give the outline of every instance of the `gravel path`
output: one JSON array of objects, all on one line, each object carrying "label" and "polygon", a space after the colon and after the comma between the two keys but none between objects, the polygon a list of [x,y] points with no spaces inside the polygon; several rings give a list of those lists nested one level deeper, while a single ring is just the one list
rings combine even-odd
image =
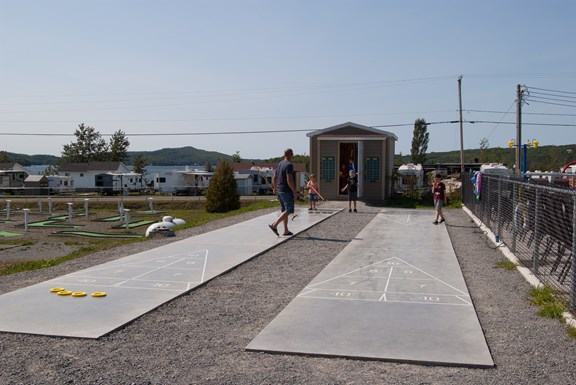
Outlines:
[{"label": "gravel path", "polygon": [[[497,368],[475,369],[417,365],[361,360],[245,352],[244,348],[348,243],[381,209],[360,204],[358,214],[342,212],[260,256],[217,278],[202,287],[166,304],[115,332],[98,340],[74,339],[0,333],[0,384],[320,384],[574,384],[576,380],[576,339],[569,338],[564,324],[537,316],[537,308],[527,302],[528,285],[517,272],[496,268],[494,263],[503,258],[462,210],[447,210],[447,227]],[[0,277],[0,294],[140,251],[152,245],[147,242],[96,254],[49,269]],[[153,240],[153,247],[261,215],[260,211],[211,223],[199,228],[180,231],[175,238]],[[342,207],[343,202],[329,202]]]}]

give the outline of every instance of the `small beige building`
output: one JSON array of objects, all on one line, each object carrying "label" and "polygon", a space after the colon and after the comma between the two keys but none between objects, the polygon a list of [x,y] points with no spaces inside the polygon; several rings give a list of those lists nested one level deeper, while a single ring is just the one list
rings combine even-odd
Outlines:
[{"label": "small beige building", "polygon": [[394,169],[394,162],[395,144],[398,139],[395,134],[355,123],[349,122],[315,131],[307,134],[310,139],[310,172],[316,174],[320,192],[328,200],[346,199],[348,192],[341,192],[341,188],[345,185],[349,169],[354,167],[358,175],[359,185],[358,200],[386,200],[391,197],[393,187],[392,176]]}]

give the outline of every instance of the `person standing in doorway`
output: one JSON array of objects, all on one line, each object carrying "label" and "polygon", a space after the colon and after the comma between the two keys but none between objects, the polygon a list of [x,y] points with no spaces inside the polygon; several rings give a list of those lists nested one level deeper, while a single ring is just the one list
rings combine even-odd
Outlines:
[{"label": "person standing in doorway", "polygon": [[354,170],[350,170],[346,185],[340,190],[343,192],[348,189],[348,194],[349,212],[352,212],[352,206],[354,212],[357,212],[357,202],[358,182],[358,178],[356,173]]},{"label": "person standing in doorway", "polygon": [[282,223],[284,228],[283,236],[289,236],[293,235],[288,228],[288,218],[290,214],[294,213],[294,203],[298,196],[294,179],[294,169],[291,161],[294,155],[292,149],[289,148],[284,151],[284,159],[278,163],[278,165],[272,180],[273,192],[276,194],[281,206],[281,214],[275,222],[269,225],[269,228],[279,237],[279,233],[277,228],[280,223]]},{"label": "person standing in doorway", "polygon": [[446,188],[445,184],[441,181],[441,174],[437,173],[435,176],[435,180],[432,189],[435,211],[436,209],[436,215],[435,219],[433,223],[436,225],[445,221],[442,212],[443,205],[447,204],[446,203]]}]

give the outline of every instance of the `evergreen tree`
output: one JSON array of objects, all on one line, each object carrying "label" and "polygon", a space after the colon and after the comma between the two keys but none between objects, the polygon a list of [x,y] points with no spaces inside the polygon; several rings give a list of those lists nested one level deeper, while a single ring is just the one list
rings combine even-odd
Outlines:
[{"label": "evergreen tree", "polygon": [[146,180],[147,171],[145,167],[148,165],[148,161],[146,157],[145,156],[141,154],[136,154],[138,155],[135,155],[132,161],[133,168],[133,172],[140,174],[142,174],[143,179]]},{"label": "evergreen tree", "polygon": [[130,143],[123,131],[119,130],[114,133],[110,139],[109,144],[109,159],[107,160],[118,162],[123,162],[129,159],[128,150]]},{"label": "evergreen tree", "polygon": [[425,119],[417,119],[414,125],[413,136],[411,150],[411,159],[412,163],[417,164],[424,164],[426,160],[426,153],[428,146],[429,138],[429,134],[427,131],[427,124]]},{"label": "evergreen tree", "polygon": [[11,163],[13,162],[11,158],[8,155],[6,151],[0,151],[0,163]]},{"label": "evergreen tree", "polygon": [[206,193],[206,211],[213,213],[225,213],[240,208],[240,197],[237,191],[237,184],[234,175],[233,167],[226,161],[221,161],[216,168],[213,176],[210,181],[208,189]]},{"label": "evergreen tree", "polygon": [[75,132],[76,140],[77,141],[63,146],[62,157],[65,162],[78,163],[84,163],[94,161],[105,161],[108,157],[108,147],[101,134],[92,127],[86,126],[82,123]]},{"label": "evergreen tree", "polygon": [[47,176],[54,175],[58,175],[58,167],[53,165],[48,165],[41,173],[41,175]]}]

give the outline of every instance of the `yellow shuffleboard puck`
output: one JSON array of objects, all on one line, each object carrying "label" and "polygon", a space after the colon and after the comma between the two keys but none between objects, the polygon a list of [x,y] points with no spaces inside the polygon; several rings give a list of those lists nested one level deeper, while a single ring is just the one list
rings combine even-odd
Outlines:
[{"label": "yellow shuffleboard puck", "polygon": [[93,297],[105,297],[106,295],[106,293],[104,292],[94,292],[90,295]]},{"label": "yellow shuffleboard puck", "polygon": [[72,291],[71,296],[76,297],[84,297],[88,294],[85,292],[73,292]]},{"label": "yellow shuffleboard puck", "polygon": [[51,287],[50,292],[55,293],[57,293],[65,290],[64,288],[58,287],[54,287],[56,288],[52,288]]},{"label": "yellow shuffleboard puck", "polygon": [[67,296],[72,294],[72,292],[68,290],[61,290],[63,291],[59,291],[57,294],[61,296]]}]

